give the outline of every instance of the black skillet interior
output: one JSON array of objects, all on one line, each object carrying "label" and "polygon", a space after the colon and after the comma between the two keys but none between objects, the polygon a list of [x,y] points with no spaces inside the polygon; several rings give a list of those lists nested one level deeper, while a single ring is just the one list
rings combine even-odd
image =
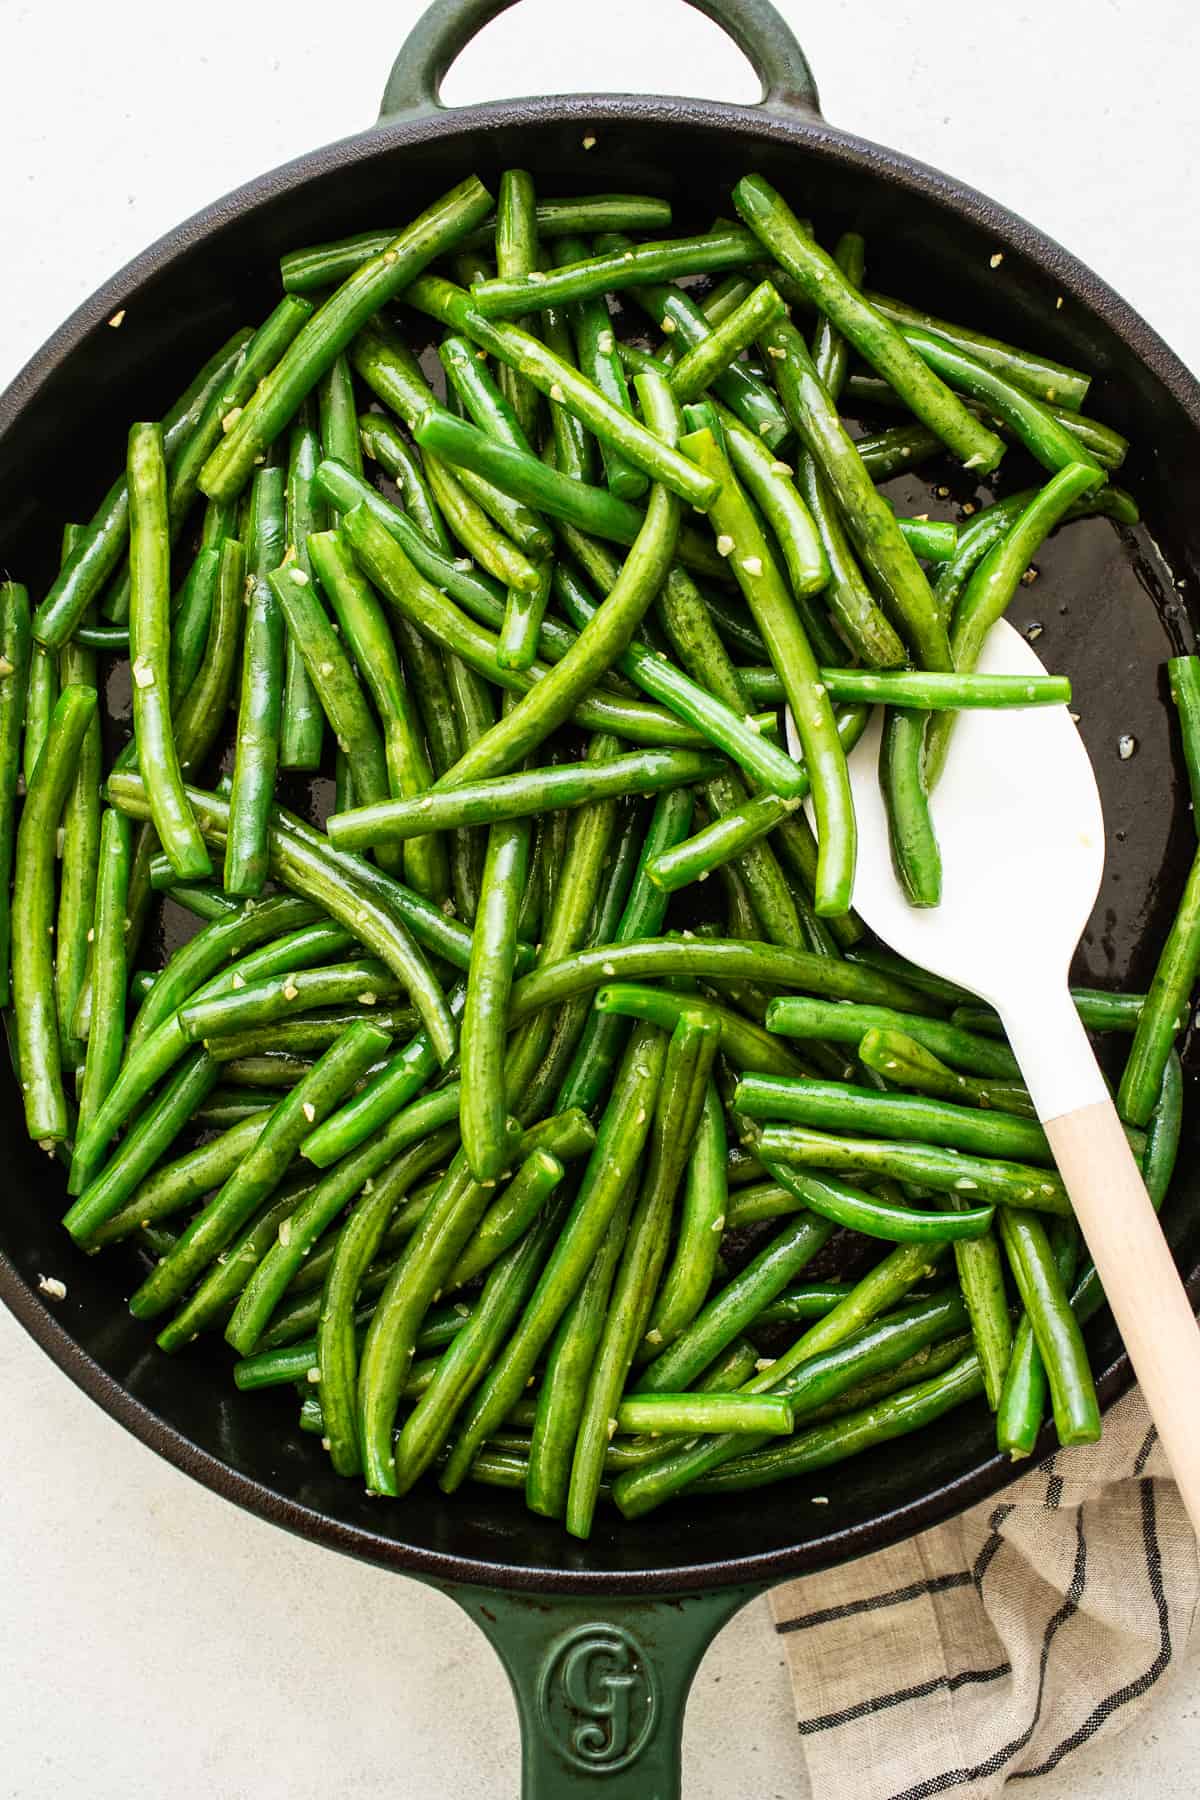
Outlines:
[{"label": "black skillet interior", "polygon": [[[1147,982],[1194,844],[1185,782],[1173,747],[1163,659],[1194,644],[1183,577],[1200,568],[1200,423],[1184,374],[1156,338],[1080,266],[969,189],[812,120],[694,102],[607,98],[504,103],[363,135],[276,172],[181,228],[93,300],[47,347],[0,403],[0,564],[38,589],[51,571],[63,518],[87,516],[121,460],[129,420],[158,415],[209,351],[236,325],[262,316],[277,292],[277,257],[285,249],[404,218],[472,169],[491,185],[505,165],[530,167],[542,192],[651,191],[671,198],[679,225],[706,226],[743,170],[762,169],[825,236],[851,223],[866,234],[871,282],[1095,371],[1090,411],[1130,434],[1135,448],[1122,479],[1135,491],[1148,523],[1124,532],[1101,520],[1073,526],[1048,546],[1012,614],[1018,626],[1042,625],[1037,647],[1051,669],[1069,672],[1104,798],[1109,840],[1105,885],[1077,961],[1078,980],[1139,988]],[[290,1397],[236,1394],[223,1350],[199,1348],[169,1362],[124,1308],[133,1266],[75,1253],[58,1223],[64,1194],[59,1170],[25,1140],[14,1082],[3,1081],[0,1102],[10,1160],[0,1231],[0,1292],[68,1372],[146,1441],[229,1497],[330,1544],[394,1567],[499,1585],[671,1591],[815,1569],[898,1538],[999,1487],[1007,1478],[980,1406],[828,1474],[756,1494],[745,1524],[741,1502],[691,1502],[632,1525],[602,1516],[586,1549],[525,1511],[519,1496],[466,1489],[447,1503],[428,1485],[397,1506],[333,1476],[317,1444],[297,1432]],[[948,465],[933,465],[888,489],[907,510],[956,519],[988,495]],[[1200,1263],[1195,1132],[1189,1124],[1165,1221],[1182,1268],[1194,1275]],[[1112,1326],[1099,1320],[1091,1344],[1108,1399],[1129,1381]],[[35,1291],[39,1273],[65,1278],[69,1296],[49,1314]],[[1014,465],[999,490],[1032,477]],[[1117,755],[1124,734],[1138,743],[1131,760]],[[103,322],[120,305],[127,313],[119,331]]]}]

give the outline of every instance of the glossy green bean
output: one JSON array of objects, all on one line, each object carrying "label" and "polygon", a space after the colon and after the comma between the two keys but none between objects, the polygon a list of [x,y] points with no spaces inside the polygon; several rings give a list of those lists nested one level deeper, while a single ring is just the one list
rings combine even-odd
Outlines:
[{"label": "glossy green bean", "polygon": [[[954,619],[951,643],[954,668],[966,673],[973,669],[991,625],[1008,609],[1031,557],[1070,506],[1094,485],[1092,467],[1073,462],[1058,472],[1036,495],[1003,537],[974,570],[959,600]],[[955,716],[945,713],[932,721],[927,735],[925,767],[926,786],[932,790],[944,766]]]},{"label": "glossy green bean", "polygon": [[[65,1067],[77,1069],[83,1065],[85,1045],[76,1036],[74,1025],[79,998],[86,984],[94,917],[99,858],[102,765],[103,761],[100,718],[94,713],[80,745],[74,776],[63,807],[60,843],[58,912],[54,933],[54,975],[61,1055]],[[60,676],[63,689],[73,684],[98,688],[96,653],[72,642],[60,654]]]},{"label": "glossy green bean", "polygon": [[[203,546],[194,558],[177,600],[173,605],[168,678],[173,710],[177,712],[182,699],[187,693],[200,670],[209,634],[220,569],[220,545]],[[77,632],[72,642],[83,642]]]},{"label": "glossy green bean", "polygon": [[356,849],[456,827],[522,819],[556,809],[573,807],[613,797],[661,792],[664,788],[694,783],[720,771],[722,760],[709,753],[679,750],[644,750],[600,764],[568,763],[484,779],[462,779],[412,800],[387,801],[356,807],[348,813],[331,815],[327,828],[335,849]]},{"label": "glossy green bean", "polygon": [[959,1101],[993,1111],[1033,1120],[1036,1115],[1028,1090],[1021,1083],[990,1080],[958,1073],[908,1034],[900,1030],[871,1028],[860,1039],[857,1055],[865,1067],[884,1077],[891,1085],[916,1090],[942,1100]]},{"label": "glossy green bean", "polygon": [[348,276],[304,325],[242,411],[226,437],[207,459],[198,477],[201,490],[214,498],[231,498],[242,490],[259,456],[266,452],[312,388],[371,315],[403,288],[430,260],[450,248],[485,215],[490,201],[486,190],[473,175],[436,201],[380,252]]},{"label": "glossy green bean", "polygon": [[1014,1158],[1051,1166],[1054,1160],[1043,1129],[1036,1121],[906,1094],[878,1092],[872,1088],[810,1080],[798,1082],[750,1074],[740,1081],[734,1103],[740,1111],[754,1119],[784,1119],[832,1130],[844,1128],[867,1135],[917,1140],[989,1156]]},{"label": "glossy green bean", "polygon": [[652,1106],[665,1059],[666,1041],[653,1030],[642,1030],[631,1039],[598,1130],[596,1145],[564,1226],[515,1331],[474,1396],[441,1476],[441,1486],[449,1492],[461,1483],[478,1448],[520,1396],[538,1358],[583,1279],[627,1187],[650,1129]]},{"label": "glossy green bean", "polygon": [[304,570],[293,563],[271,573],[268,580],[286,622],[290,641],[300,656],[311,687],[348,761],[357,805],[381,804],[390,791],[382,738],[361,689],[352,664],[339,635],[323,609]]},{"label": "glossy green bean", "polygon": [[[1029,1314],[1023,1310],[1014,1334],[1012,1354],[1006,1371],[996,1417],[997,1447],[1016,1461],[1032,1453],[1042,1426],[1049,1387],[1045,1364],[1035,1338]],[[1067,1305],[1066,1294],[1071,1288],[1078,1259],[1080,1236],[1074,1221],[1060,1221],[1055,1228],[1052,1244],[1063,1306]]]},{"label": "glossy green bean", "polygon": [[131,588],[130,623],[134,733],[140,767],[144,770],[155,831],[180,880],[203,879],[211,873],[211,861],[185,794],[170,709],[169,552],[166,469],[161,426],[137,423],[130,429],[127,468]]},{"label": "glossy green bean", "polygon": [[628,250],[614,250],[548,272],[534,271],[525,277],[512,279],[497,278],[474,286],[471,298],[487,320],[514,317],[540,306],[566,304],[594,295],[698,273],[712,274],[722,269],[741,268],[761,260],[762,250],[751,233],[732,226],[700,236],[640,243]]},{"label": "glossy green bean", "polygon": [[[580,370],[614,406],[629,415],[633,410],[628,382],[615,340],[607,296],[601,292],[575,300],[569,307],[573,328],[576,359]],[[602,439],[599,445],[607,489],[622,501],[637,500],[647,489],[646,474],[626,458],[617,446]],[[559,266],[588,259],[589,250],[582,240],[571,235],[557,246]]]},{"label": "glossy green bean", "polygon": [[945,320],[887,295],[864,289],[864,297],[885,317],[902,328],[911,326],[944,339],[979,362],[1003,375],[1011,383],[1040,400],[1055,402],[1078,409],[1083,406],[1090,384],[1090,376],[1038,353],[1025,350]]},{"label": "glossy green bean", "polygon": [[549,1198],[565,1176],[565,1166],[558,1156],[540,1149],[527,1158],[484,1216],[448,1278],[447,1289],[453,1291],[483,1273],[521,1237],[543,1210]]},{"label": "glossy green bean", "polygon": [[144,1109],[108,1160],[65,1215],[63,1222],[77,1242],[91,1242],[93,1232],[103,1223],[116,1216],[189,1122],[203,1123],[203,1106],[216,1086],[219,1075],[218,1065],[198,1046],[187,1053],[156,1096],[155,1105]]},{"label": "glossy green bean", "polygon": [[0,1002],[7,1003],[9,996],[9,949],[11,928],[10,887],[16,840],[17,791],[21,770],[21,746],[31,659],[31,634],[28,590],[18,582],[0,582]]},{"label": "glossy green bean", "polygon": [[1004,1210],[1000,1217],[1000,1230],[1010,1266],[1046,1370],[1058,1439],[1063,1445],[1098,1441],[1101,1430],[1099,1408],[1081,1330],[1068,1302],[1066,1289],[1059,1275],[1046,1230],[1037,1219]]},{"label": "glossy green bean", "polygon": [[225,891],[250,898],[260,893],[267,879],[269,819],[279,756],[285,672],[284,623],[278,600],[267,578],[283,557],[285,533],[285,471],[269,465],[255,472],[251,489],[250,542],[241,685],[224,872]]},{"label": "glossy green bean", "polygon": [[938,1018],[927,1017],[884,1004],[829,1005],[826,1001],[789,996],[771,1001],[767,1015],[767,1029],[793,1038],[823,1038],[856,1046],[868,1031],[901,1031],[929,1051],[968,1073],[1011,1080],[1019,1078],[1019,1067],[1007,1046]]},{"label": "glossy green bean", "polygon": [[377,1033],[358,1034],[351,1030],[329,1049],[300,1084],[279,1100],[255,1145],[209,1203],[196,1214],[168,1252],[131,1298],[130,1309],[137,1318],[157,1317],[197,1279],[279,1185],[299,1145],[315,1120],[326,1114],[359,1077],[378,1050]]},{"label": "glossy green bean", "polygon": [[1183,758],[1189,781],[1194,817],[1200,817],[1200,749],[1200,657],[1189,655],[1167,659],[1167,668],[1171,697],[1178,718],[1183,748]]},{"label": "glossy green bean", "polygon": [[127,965],[125,947],[126,904],[132,852],[132,828],[129,821],[110,808],[105,810],[101,824],[93,926],[90,930],[94,1014],[87,1041],[75,1137],[83,1136],[118,1076],[125,1039]]},{"label": "glossy green bean", "polygon": [[1118,1090],[1117,1107],[1124,1122],[1145,1126],[1156,1103],[1181,1016],[1185,1016],[1200,965],[1200,851],[1194,858],[1172,923],[1160,955],[1145,1003],[1140,1010],[1133,1039]]},{"label": "glossy green bean", "polygon": [[[759,1156],[812,1168],[844,1172],[889,1175],[941,1193],[960,1196],[974,1204],[1002,1204],[1067,1216],[1070,1203],[1060,1178],[1051,1171],[997,1158],[970,1156],[922,1143],[837,1137],[798,1126],[768,1126],[761,1134]],[[1009,1126],[1023,1122],[1008,1119]]]},{"label": "glossy green bean", "polygon": [[57,830],[98,699],[95,688],[75,684],[64,689],[55,707],[48,734],[26,795],[17,832],[13,874],[11,920],[12,1004],[15,1017],[17,1053],[27,1132],[34,1141],[49,1146],[69,1136],[70,1122],[63,1084],[52,953]]},{"label": "glossy green bean", "polygon": [[[627,459],[684,502],[706,508],[714,497],[713,484],[651,430],[617,408],[581,373],[519,327],[487,318],[465,291],[437,278],[425,277],[413,283],[407,295],[408,302],[469,337],[505,365],[516,369],[552,400],[568,406],[602,441],[617,444]],[[548,276],[533,304],[555,304]]]},{"label": "glossy green bean", "polygon": [[792,1169],[785,1162],[772,1158],[759,1147],[764,1164],[771,1176],[802,1205],[842,1228],[893,1243],[937,1243],[980,1238],[991,1225],[994,1209],[989,1205],[951,1214],[929,1214],[849,1186],[826,1173],[816,1176]]},{"label": "glossy green bean", "polygon": [[507,1116],[504,1067],[508,999],[513,981],[517,948],[516,925],[529,870],[531,835],[527,821],[516,820],[493,825],[489,833],[478,914],[476,919],[460,1043],[462,1098],[460,1124],[465,1154],[474,1178],[481,1183],[495,1181],[508,1153],[505,1125]]},{"label": "glossy green bean", "polygon": [[217,586],[201,668],[174,716],[175,737],[183,773],[190,773],[203,764],[223,727],[235,679],[245,615],[245,554],[239,539],[226,538],[221,544]]},{"label": "glossy green bean", "polygon": [[248,1119],[157,1169],[136,1188],[129,1200],[81,1241],[90,1250],[129,1236],[145,1225],[151,1225],[185,1211],[220,1186],[239,1165],[265,1128],[266,1113]]},{"label": "glossy green bean", "polygon": [[744,176],[734,187],[733,198],[737,211],[779,263],[862,356],[900,392],[915,416],[934,430],[967,467],[987,472],[996,466],[1004,451],[1000,440],[972,416],[953,393],[916,356],[897,329],[849,283],[833,258],[827,255],[805,231],[780,196],[762,176]]},{"label": "glossy green bean", "polygon": [[[325,509],[315,490],[315,474],[323,455],[359,456],[356,424],[348,365],[340,357],[323,377],[318,389],[322,423],[319,435],[313,425],[311,403],[306,402],[291,425],[288,450],[283,557],[290,574],[311,583],[313,571],[307,545],[310,534],[320,529]],[[324,734],[324,712],[295,633],[286,621],[285,660],[279,751],[280,768],[317,769],[320,765]],[[331,433],[338,449],[330,448]]]},{"label": "glossy green bean", "polygon": [[[634,638],[615,665],[649,695],[700,732],[742,768],[751,779],[780,794],[789,795],[807,791],[807,776],[775,745],[764,739],[743,708],[737,711],[678,669],[671,661]],[[554,591],[572,623],[584,627],[598,610],[596,602],[569,568],[560,562],[554,569]],[[619,563],[613,569],[613,586],[619,573]]]}]

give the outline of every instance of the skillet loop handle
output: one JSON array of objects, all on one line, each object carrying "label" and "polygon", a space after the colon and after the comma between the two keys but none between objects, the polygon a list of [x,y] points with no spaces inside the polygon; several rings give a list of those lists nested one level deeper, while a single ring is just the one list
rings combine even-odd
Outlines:
[{"label": "skillet loop handle", "polygon": [[[446,73],[466,46],[487,24],[516,4],[516,0],[433,0],[402,45],[388,80],[379,115],[379,123],[423,116],[442,110],[440,91]],[[809,63],[791,29],[770,0],[684,0],[718,25],[742,51],[763,83],[761,106],[771,110],[819,113],[819,96]]]},{"label": "skillet loop handle", "polygon": [[567,1800],[579,1794],[614,1800],[679,1800],[681,1793],[681,1744],[684,1713],[693,1676],[712,1638],[737,1610],[764,1590],[759,1586],[729,1588],[714,1593],[650,1599],[505,1592],[438,1582],[486,1634],[506,1668],[517,1702],[522,1735],[522,1800]]}]

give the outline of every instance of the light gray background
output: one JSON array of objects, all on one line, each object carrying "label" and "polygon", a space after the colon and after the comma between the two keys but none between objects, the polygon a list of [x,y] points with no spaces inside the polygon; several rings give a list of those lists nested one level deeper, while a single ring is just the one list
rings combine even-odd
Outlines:
[{"label": "light gray background", "polygon": [[[5,1425],[0,1500],[0,1795],[78,1800],[325,1800],[329,1796],[507,1800],[517,1792],[516,1728],[503,1675],[476,1630],[441,1596],[301,1543],[227,1506],[156,1459],[88,1402],[1,1313],[0,1379]],[[239,181],[368,122],[399,40],[421,9],[415,0],[317,6],[313,0],[206,0],[202,7],[138,0],[91,8],[0,0],[4,95],[0,113],[0,386],[95,285],[162,231]],[[829,117],[971,180],[1066,242],[1141,309],[1193,367],[1200,367],[1199,248],[1195,0],[1042,0],[1042,4],[962,8],[914,0],[781,0],[806,41]],[[716,29],[672,0],[528,0],[464,56],[446,86],[449,101],[560,89],[683,91],[749,101],[758,93],[745,65]],[[808,1793],[781,1654],[761,1602],[724,1631],[699,1673],[685,1739],[687,1800],[797,1800]],[[1136,1730],[1029,1786],[1028,1800],[1170,1800],[1194,1793],[1200,1760],[1200,1658],[1194,1654]]]}]

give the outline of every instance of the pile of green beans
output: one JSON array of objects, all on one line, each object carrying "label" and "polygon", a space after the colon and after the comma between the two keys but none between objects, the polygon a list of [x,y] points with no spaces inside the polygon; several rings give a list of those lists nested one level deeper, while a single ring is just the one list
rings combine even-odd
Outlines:
[{"label": "pile of green beans", "polygon": [[[899,876],[914,904],[936,904],[940,867],[926,799],[960,708],[1068,703],[1068,681],[976,675],[977,651],[1048,531],[1088,512],[1136,523],[1130,497],[1104,484],[1124,441],[1082,412],[1088,373],[878,294],[866,283],[872,247],[852,231],[827,249],[760,175],[734,186],[738,222],[674,237],[669,203],[634,193],[542,198],[528,171],[506,171],[494,197],[471,177],[408,223],[286,253],[278,305],[222,345],[163,419],[130,423],[127,458],[88,523],[64,525],[59,573],[43,594],[0,583],[0,984],[29,1137],[68,1169],[66,1231],[83,1252],[125,1242],[144,1263],[128,1305],[168,1356],[215,1332],[234,1350],[237,1389],[276,1388],[340,1473],[397,1498],[420,1480],[497,1482],[583,1538],[605,1504],[633,1518],[681,1492],[737,1492],[854,1455],[984,1396],[1006,1452],[1094,1439],[1100,1421],[1081,1328],[1103,1299],[997,1016],[875,944],[851,911],[856,828],[846,760],[877,706],[887,714],[881,773]],[[1181,1128],[1182,1072],[1174,1046],[1200,965],[1200,850],[1148,995],[1076,993],[1084,1024],[1128,1046],[1119,1107],[1157,1206],[1166,1194]],[[940,453],[981,474],[1021,457],[1028,484],[965,524],[900,517],[882,484]],[[1168,665],[1194,797],[1200,794],[1200,661]],[[129,663],[133,734],[101,716],[114,666]],[[850,1238],[858,1279],[812,1279],[812,1259]],[[441,339],[422,363],[404,334],[414,309]],[[894,415],[865,437],[852,407],[865,401]],[[291,811],[289,770],[310,777],[310,812]],[[783,706],[795,716],[804,760],[786,755]]]}]

